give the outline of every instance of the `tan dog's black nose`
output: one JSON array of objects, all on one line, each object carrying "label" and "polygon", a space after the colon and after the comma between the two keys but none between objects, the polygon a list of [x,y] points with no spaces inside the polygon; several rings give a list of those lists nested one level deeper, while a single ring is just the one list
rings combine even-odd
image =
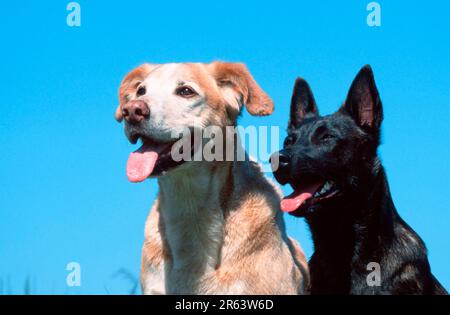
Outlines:
[{"label": "tan dog's black nose", "polygon": [[150,110],[146,103],[144,101],[140,100],[132,100],[125,104],[122,108],[122,113],[124,118],[128,123],[132,124],[136,124],[142,121],[146,118],[148,118],[150,114]]}]

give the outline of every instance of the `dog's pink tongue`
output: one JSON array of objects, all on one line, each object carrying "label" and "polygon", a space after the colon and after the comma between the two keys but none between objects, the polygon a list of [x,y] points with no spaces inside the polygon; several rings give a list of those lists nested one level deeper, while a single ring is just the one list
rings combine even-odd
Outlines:
[{"label": "dog's pink tongue", "polygon": [[321,183],[316,183],[308,186],[297,189],[290,195],[283,198],[280,205],[282,211],[286,212],[290,212],[294,211],[300,207],[307,199],[312,197],[313,195],[321,185]]},{"label": "dog's pink tongue", "polygon": [[158,150],[151,145],[143,144],[139,149],[131,153],[128,159],[126,171],[129,181],[134,182],[141,182],[148,178],[152,173],[158,158]]}]

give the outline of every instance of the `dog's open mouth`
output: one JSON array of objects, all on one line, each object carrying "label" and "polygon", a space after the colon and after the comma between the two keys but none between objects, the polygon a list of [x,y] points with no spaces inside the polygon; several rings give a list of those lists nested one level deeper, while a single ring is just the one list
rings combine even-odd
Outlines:
[{"label": "dog's open mouth", "polygon": [[306,185],[300,185],[295,188],[293,193],[288,196],[284,197],[281,203],[281,210],[285,212],[292,212],[304,206],[309,206],[330,198],[334,196],[339,192],[335,183],[331,181],[327,181],[325,182],[318,182]]},{"label": "dog's open mouth", "polygon": [[128,159],[127,164],[126,171],[129,181],[134,182],[141,182],[151,176],[158,176],[175,167],[183,163],[183,160],[177,161],[173,160],[171,152],[172,146],[178,140],[170,142],[161,142],[153,140],[147,137],[138,136],[142,141],[142,146],[137,150],[131,153]]}]

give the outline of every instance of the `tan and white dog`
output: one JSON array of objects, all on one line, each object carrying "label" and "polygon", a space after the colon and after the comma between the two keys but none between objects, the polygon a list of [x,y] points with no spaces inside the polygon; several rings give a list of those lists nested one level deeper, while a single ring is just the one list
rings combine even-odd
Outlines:
[{"label": "tan and white dog", "polygon": [[125,120],[125,133],[132,143],[142,140],[142,147],[130,155],[127,165],[127,174],[130,181],[139,182],[149,177],[158,177],[159,194],[146,222],[141,271],[141,286],[144,294],[304,294],[308,292],[309,278],[307,263],[304,255],[297,243],[286,235],[284,221],[280,209],[280,192],[263,174],[259,166],[252,161],[202,161],[174,162],[169,152],[174,141],[173,134],[194,126],[233,126],[244,103],[251,115],[268,115],[274,110],[272,101],[254,80],[244,65],[237,63],[214,62],[210,64],[190,63],[154,65],[146,63],[133,70],[124,78],[119,91],[120,104],[116,112],[116,120]]}]

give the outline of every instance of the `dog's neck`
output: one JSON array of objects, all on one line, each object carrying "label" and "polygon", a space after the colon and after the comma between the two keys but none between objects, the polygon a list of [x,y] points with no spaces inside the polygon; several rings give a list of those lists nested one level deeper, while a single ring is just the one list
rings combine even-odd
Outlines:
[{"label": "dog's neck", "polygon": [[[316,213],[307,218],[312,233],[315,251],[320,251],[323,257],[329,256],[330,259],[343,261],[355,259],[355,253],[359,253],[362,256],[369,256],[379,249],[379,242],[393,237],[393,226],[398,217],[395,207],[393,203],[384,169],[380,166],[369,180],[364,180],[364,187],[351,197],[346,197],[342,203],[326,209],[321,209],[319,213]],[[364,246],[364,252],[360,252],[362,243]]]},{"label": "dog's neck", "polygon": [[[395,224],[401,222],[394,206],[384,170],[381,166],[376,173],[369,179],[361,181],[365,186],[345,199],[342,203],[335,205],[307,218],[313,238],[314,246],[314,253],[311,259],[310,264],[312,287],[321,290],[313,293],[334,293],[347,294],[354,289],[354,278],[365,282],[368,268],[370,262],[380,263],[384,254],[382,251],[388,247],[394,241]],[[325,265],[327,271],[322,271]],[[379,287],[373,287],[375,291]]]},{"label": "dog's neck", "polygon": [[158,180],[160,189],[159,202],[159,208],[161,212],[161,222],[164,226],[162,230],[165,235],[165,246],[172,257],[170,269],[176,274],[188,270],[192,274],[183,276],[199,276],[215,269],[220,261],[220,252],[224,236],[224,209],[226,202],[226,195],[232,182],[229,178],[231,171],[231,162],[192,162],[189,166],[184,165],[178,170],[170,172]]}]

